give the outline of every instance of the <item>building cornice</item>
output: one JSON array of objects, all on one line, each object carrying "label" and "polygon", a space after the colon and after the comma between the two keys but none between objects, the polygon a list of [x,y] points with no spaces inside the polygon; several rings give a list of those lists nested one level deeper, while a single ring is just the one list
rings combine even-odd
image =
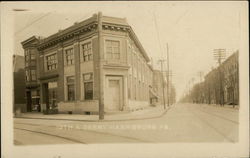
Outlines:
[{"label": "building cornice", "polygon": [[93,22],[89,24],[79,28],[77,28],[69,32],[63,33],[65,32],[58,32],[58,33],[47,38],[43,40],[41,40],[41,42],[38,47],[38,50],[43,50],[47,48],[55,45],[66,40],[71,39],[78,36],[97,29],[97,22]]},{"label": "building cornice", "polygon": [[[49,47],[54,46],[59,43],[61,43],[65,41],[66,40],[74,38],[78,39],[79,35],[85,34],[92,31],[97,31],[97,27],[98,25],[97,20],[97,16],[95,13],[93,16],[79,23],[75,23],[74,25],[69,27],[50,36],[46,38],[42,39],[39,37],[33,36],[30,38],[22,42],[23,47],[30,47],[30,46],[34,47],[36,46],[39,51],[41,51]],[[150,60],[142,45],[138,39],[132,28],[128,23],[127,25],[126,19],[119,18],[109,17],[104,16],[103,19],[102,29],[105,30],[118,31],[127,32],[130,38],[133,40],[135,44],[139,49],[146,61],[149,62]],[[34,41],[37,40],[36,42]]]},{"label": "building cornice", "polygon": [[36,47],[39,42],[40,37],[34,36],[31,37],[26,40],[22,42],[21,43],[24,49],[30,47]]}]

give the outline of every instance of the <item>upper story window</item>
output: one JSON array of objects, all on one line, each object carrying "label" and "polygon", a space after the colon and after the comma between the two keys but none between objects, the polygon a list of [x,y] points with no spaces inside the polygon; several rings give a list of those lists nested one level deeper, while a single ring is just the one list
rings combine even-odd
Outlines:
[{"label": "upper story window", "polygon": [[29,62],[27,61],[25,61],[25,67],[28,67],[29,66]]},{"label": "upper story window", "polygon": [[25,61],[28,61],[29,59],[29,50],[25,50]]},{"label": "upper story window", "polygon": [[106,45],[106,53],[107,59],[120,59],[120,42],[118,41],[111,40],[107,40],[105,41]]},{"label": "upper story window", "polygon": [[36,59],[35,52],[32,52],[31,50],[30,55],[30,59],[32,60]]},{"label": "upper story window", "polygon": [[25,50],[25,67],[29,66],[29,50]]},{"label": "upper story window", "polygon": [[29,70],[26,70],[25,73],[26,81],[30,81]]},{"label": "upper story window", "polygon": [[82,60],[83,62],[90,61],[93,59],[92,54],[92,46],[91,42],[89,42],[82,45],[82,57],[83,59]]},{"label": "upper story window", "polygon": [[32,81],[36,80],[36,70],[32,70],[30,71],[31,73],[31,79]]},{"label": "upper story window", "polygon": [[73,48],[69,48],[71,49],[66,49],[65,52],[65,60],[66,58],[65,62],[66,60],[66,65],[73,65],[74,63],[74,55]]},{"label": "upper story window", "polygon": [[36,65],[36,61],[30,61],[30,66],[35,66]]},{"label": "upper story window", "polygon": [[48,71],[51,70],[57,69],[57,57],[56,53],[51,55],[46,56],[46,60],[47,64],[46,67]]},{"label": "upper story window", "polygon": [[31,51],[27,49],[26,51],[25,49],[25,67],[31,66],[35,66],[36,64],[34,60],[36,59],[36,55],[35,52]]}]

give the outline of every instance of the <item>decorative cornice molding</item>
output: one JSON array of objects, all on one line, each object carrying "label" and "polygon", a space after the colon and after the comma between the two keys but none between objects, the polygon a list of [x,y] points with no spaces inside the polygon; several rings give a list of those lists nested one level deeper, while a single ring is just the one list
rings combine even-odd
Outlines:
[{"label": "decorative cornice molding", "polygon": [[95,23],[92,23],[81,28],[78,28],[69,33],[61,34],[60,35],[60,31],[57,35],[53,35],[56,36],[51,39],[48,39],[51,37],[49,37],[43,41],[42,39],[41,42],[38,47],[38,50],[42,50],[54,45],[58,43],[62,42],[66,40],[71,39],[85,33],[90,32],[94,30],[96,30],[97,26],[97,23],[93,22]]},{"label": "decorative cornice molding", "polygon": [[116,24],[108,23],[103,23],[102,27],[104,30],[108,30],[121,31],[125,32],[129,30],[130,29],[129,26],[125,25]]},{"label": "decorative cornice molding", "polygon": [[[60,31],[57,33],[45,39],[41,40],[37,48],[38,48],[39,51],[41,51],[47,48],[55,45],[69,39],[75,38],[75,40],[78,40],[80,35],[85,34],[94,30],[97,30],[97,25],[98,25],[97,21],[92,21],[92,22],[86,25],[77,27],[73,26],[72,28],[68,28],[69,30]],[[103,22],[102,25],[102,29],[104,30],[119,31],[123,32],[127,32],[128,34],[135,43],[146,60],[147,62],[151,60],[149,58],[137,37],[134,32],[132,28],[128,25],[124,24],[120,24],[107,22]]]}]

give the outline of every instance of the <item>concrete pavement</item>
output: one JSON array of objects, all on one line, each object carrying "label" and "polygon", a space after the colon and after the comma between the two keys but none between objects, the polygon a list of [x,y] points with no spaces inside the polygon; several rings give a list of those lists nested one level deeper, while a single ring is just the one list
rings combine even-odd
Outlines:
[{"label": "concrete pavement", "polygon": [[83,121],[61,120],[31,119],[14,118],[14,137],[16,144],[50,144],[53,139],[55,144],[66,143],[79,143],[83,144],[102,143],[155,143],[178,142],[229,142],[233,143],[238,141],[238,129],[239,123],[238,121],[239,113],[237,109],[221,108],[214,106],[191,104],[177,104],[170,108],[166,114],[161,117],[146,119],[115,121],[105,121],[101,122],[97,121]]}]

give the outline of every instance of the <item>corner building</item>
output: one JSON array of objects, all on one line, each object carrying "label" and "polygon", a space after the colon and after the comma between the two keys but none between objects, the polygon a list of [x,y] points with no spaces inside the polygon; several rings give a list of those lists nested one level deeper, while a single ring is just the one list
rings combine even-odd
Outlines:
[{"label": "corner building", "polygon": [[57,108],[60,113],[98,113],[99,107],[100,97],[103,98],[104,112],[129,111],[148,106],[150,103],[150,87],[152,87],[152,82],[153,72],[152,67],[148,64],[149,58],[135,34],[124,18],[118,18],[103,16],[100,12],[87,19],[64,30],[60,30],[56,33],[46,38],[42,38],[34,36],[22,42],[23,47],[27,57],[26,61],[33,62],[33,66],[27,64],[25,68],[26,72],[26,85],[27,107],[33,106],[32,99],[32,93],[39,99],[34,101],[41,105],[41,111],[48,109]]}]

